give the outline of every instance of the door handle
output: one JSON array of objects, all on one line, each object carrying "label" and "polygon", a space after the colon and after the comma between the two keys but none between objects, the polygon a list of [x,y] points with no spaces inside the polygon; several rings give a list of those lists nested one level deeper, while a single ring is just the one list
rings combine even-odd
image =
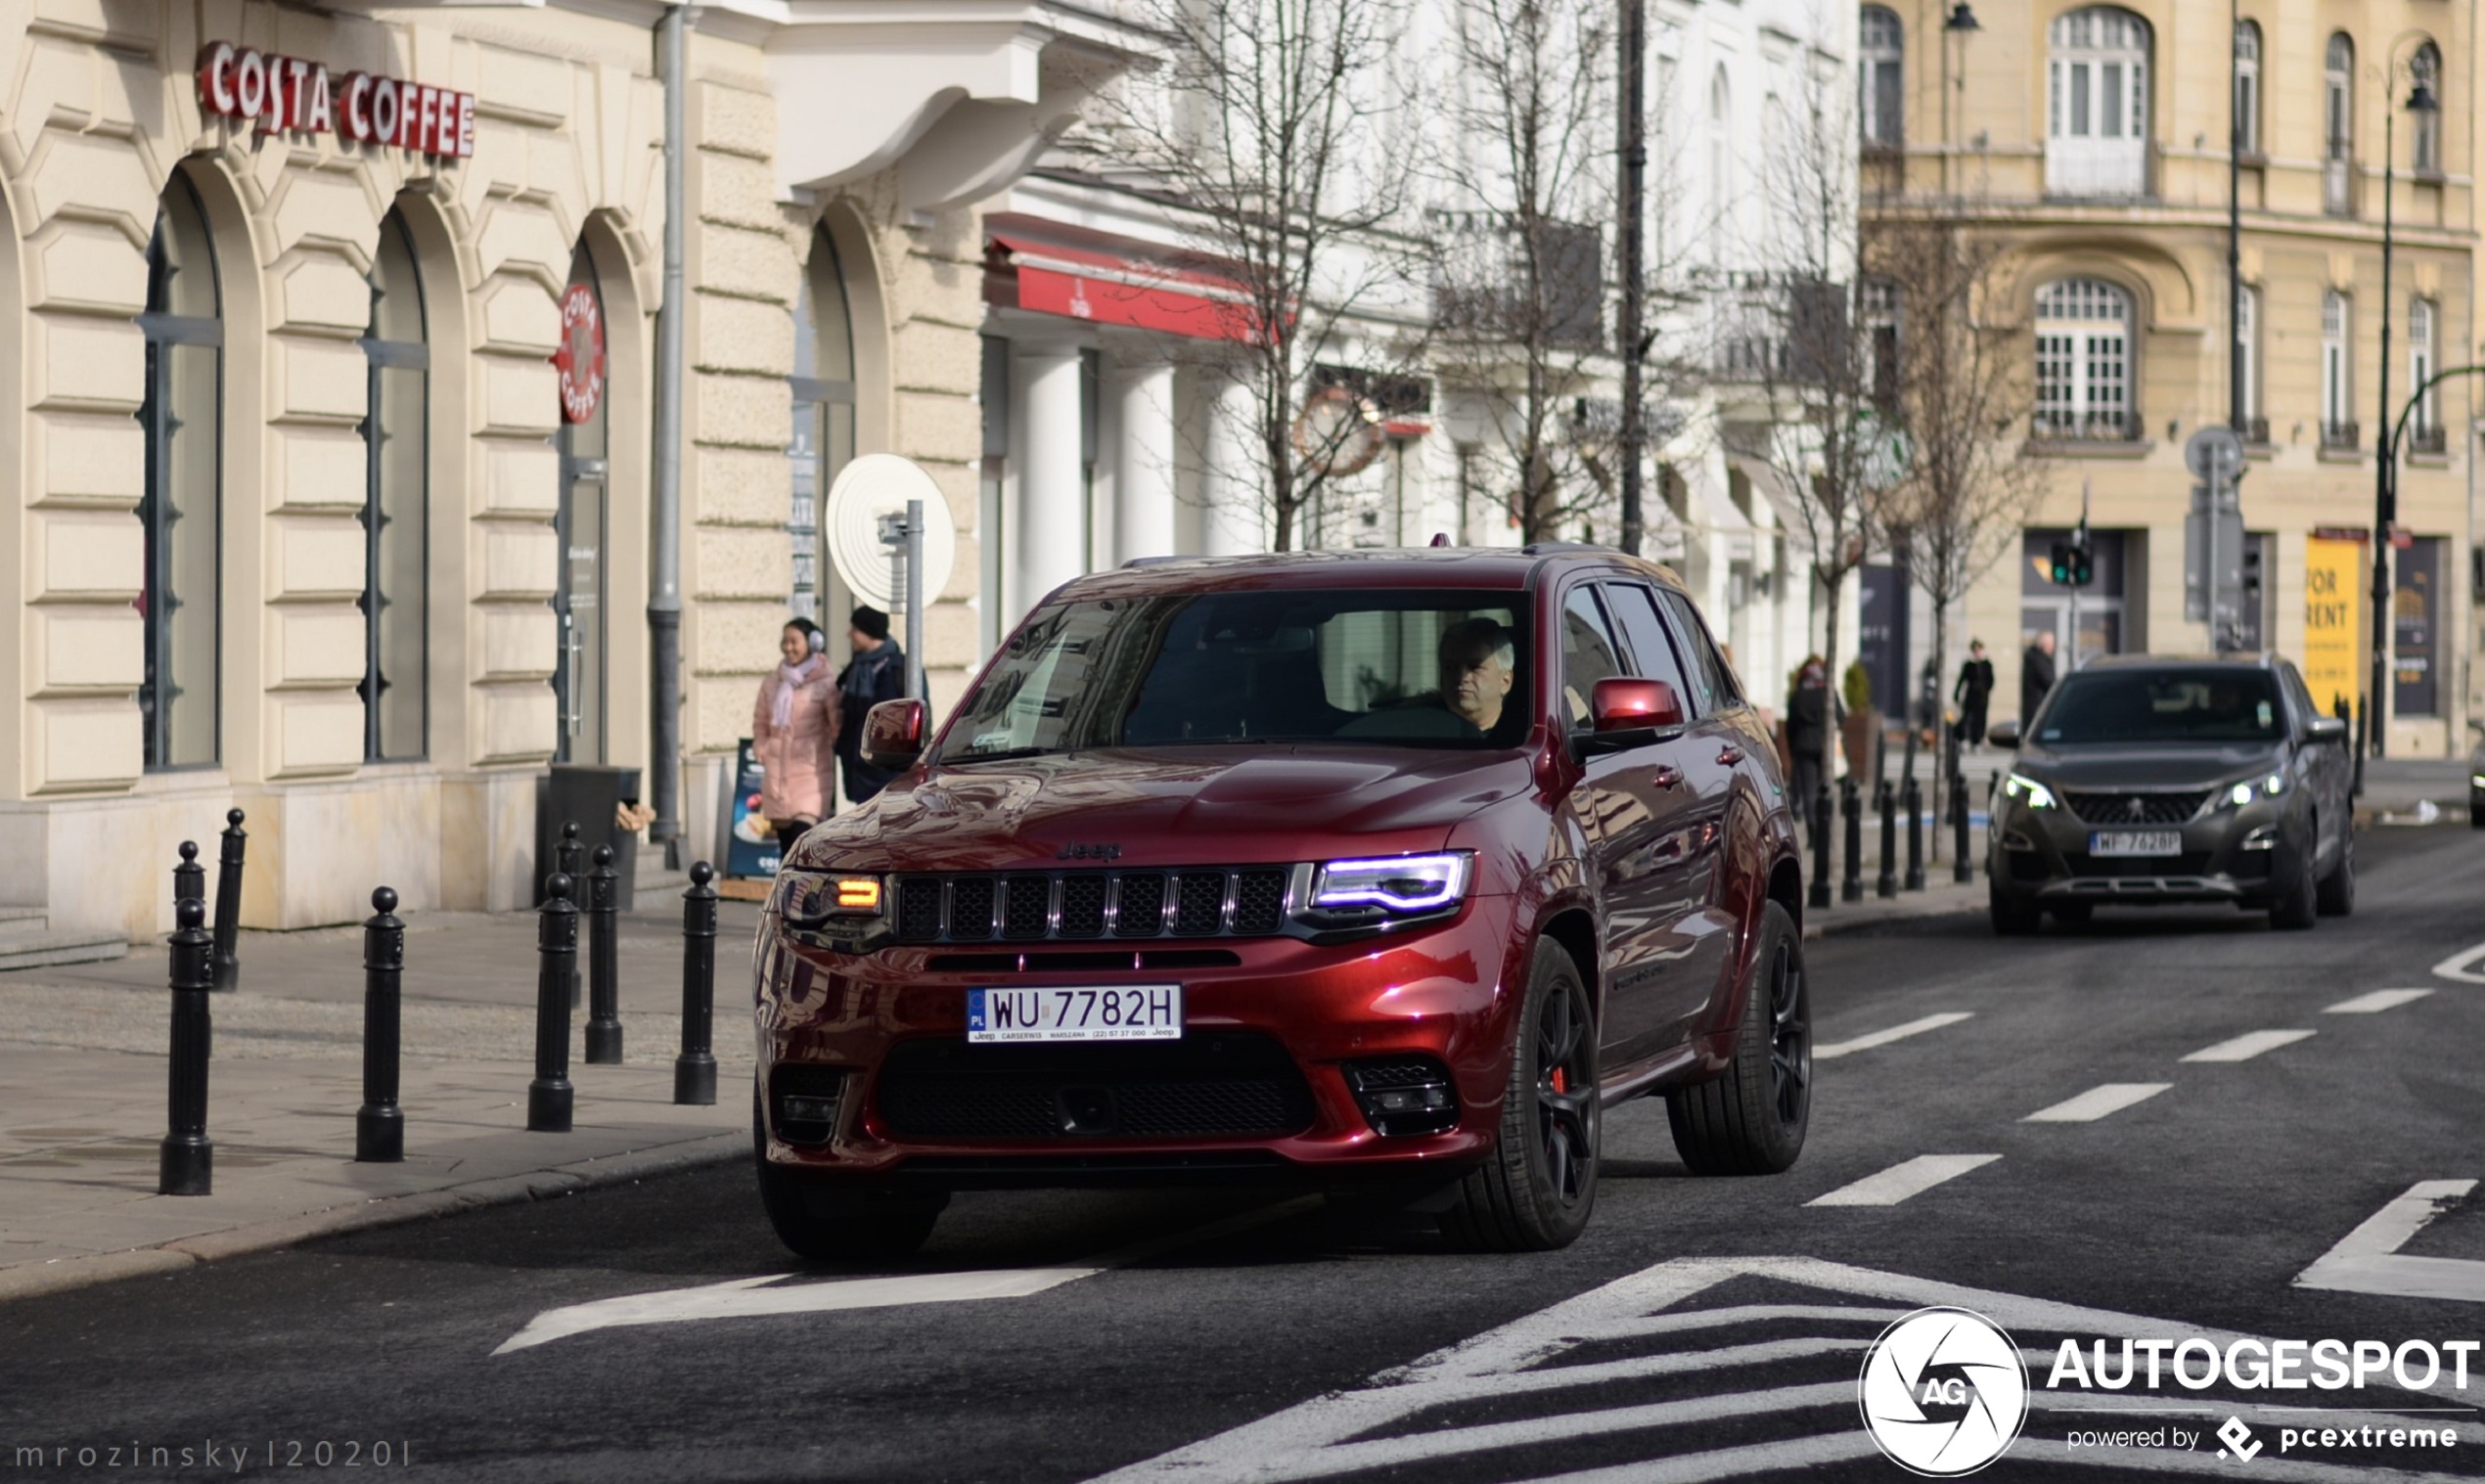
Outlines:
[{"label": "door handle", "polygon": [[1730,743],[1723,746],[1718,758],[1720,765],[1731,766],[1740,763],[1744,756],[1743,751]]},{"label": "door handle", "polygon": [[1651,778],[1654,785],[1659,788],[1670,789],[1679,787],[1683,781],[1683,776],[1680,770],[1670,765],[1659,765],[1652,770]]}]

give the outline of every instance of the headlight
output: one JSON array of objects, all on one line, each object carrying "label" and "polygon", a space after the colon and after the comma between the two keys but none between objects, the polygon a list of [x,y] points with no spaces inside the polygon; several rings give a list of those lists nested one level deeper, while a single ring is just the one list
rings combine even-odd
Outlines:
[{"label": "headlight", "polygon": [[790,926],[813,929],[836,919],[862,920],[877,919],[881,915],[884,895],[882,878],[876,875],[814,872],[797,869],[781,870],[775,891],[775,909]]},{"label": "headlight", "polygon": [[2227,788],[2223,802],[2226,806],[2238,808],[2248,804],[2258,796],[2275,796],[2283,792],[2288,785],[2283,773],[2273,773],[2262,779],[2237,782]]},{"label": "headlight", "polygon": [[1409,915],[1435,912],[1461,901],[1469,882],[1471,858],[1468,852],[1452,852],[1433,855],[1330,861],[1316,871],[1311,906],[1327,910],[1377,909],[1391,914]]},{"label": "headlight", "polygon": [[2022,799],[2030,809],[2045,809],[2056,806],[2056,796],[2045,784],[2019,773],[2013,772],[2006,776],[2003,786],[2004,795],[2015,799]]}]

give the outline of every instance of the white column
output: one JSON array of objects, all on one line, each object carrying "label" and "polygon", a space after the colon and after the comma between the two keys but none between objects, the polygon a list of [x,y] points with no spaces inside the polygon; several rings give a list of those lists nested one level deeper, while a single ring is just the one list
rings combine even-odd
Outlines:
[{"label": "white column", "polygon": [[1116,562],[1170,555],[1175,551],[1175,482],[1174,370],[1171,362],[1158,360],[1115,367],[1112,378],[1116,429],[1114,476],[1114,540]]},{"label": "white column", "polygon": [[1203,552],[1210,556],[1251,555],[1267,551],[1265,454],[1254,445],[1257,400],[1251,384],[1238,376],[1219,379],[1208,407],[1202,533]]},{"label": "white column", "polygon": [[1014,424],[1020,430],[1015,521],[1017,573],[1011,624],[1057,587],[1086,571],[1081,540],[1085,525],[1083,506],[1081,369],[1078,349],[1070,344],[1014,343],[1012,377]]}]

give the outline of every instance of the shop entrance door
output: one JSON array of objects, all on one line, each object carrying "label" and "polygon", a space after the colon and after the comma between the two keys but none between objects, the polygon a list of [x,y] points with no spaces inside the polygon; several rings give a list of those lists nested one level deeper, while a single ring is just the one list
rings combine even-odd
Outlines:
[{"label": "shop entrance door", "polygon": [[557,761],[597,764],[607,761],[607,585],[602,578],[610,510],[604,321],[593,266],[583,248],[574,257],[570,285],[563,299],[564,346],[556,361],[562,372],[562,427],[558,437],[560,496],[556,518],[559,559],[555,603],[558,648],[552,681],[558,704]]}]

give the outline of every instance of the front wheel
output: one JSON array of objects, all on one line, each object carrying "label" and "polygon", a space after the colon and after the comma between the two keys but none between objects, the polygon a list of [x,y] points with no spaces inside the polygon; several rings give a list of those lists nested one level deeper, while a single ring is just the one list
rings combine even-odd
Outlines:
[{"label": "front wheel", "polygon": [[809,1261],[897,1258],[913,1253],[927,1238],[948,1199],[944,1192],[930,1194],[838,1188],[802,1172],[775,1165],[766,1158],[766,1136],[754,1108],[757,1182],[764,1211],[782,1243],[795,1255]]},{"label": "front wheel", "polygon": [[2287,883],[2270,909],[2271,927],[2281,930],[2305,930],[2315,926],[2318,914],[2318,890],[2311,852],[2307,851],[2292,863],[2281,860],[2273,864],[2288,869],[2281,878]]},{"label": "front wheel", "polygon": [[2041,923],[2042,909],[2034,900],[2015,898],[2004,892],[1998,884],[1989,884],[1989,915],[1993,931],[1999,936],[2024,936],[2036,934]]},{"label": "front wheel", "polygon": [[2353,832],[2349,832],[2341,841],[2339,860],[2329,874],[2318,883],[2317,904],[2320,916],[2344,917],[2352,914],[2355,901],[2355,857]]},{"label": "front wheel", "polygon": [[1773,901],[1765,906],[1759,940],[1743,989],[1743,1011],[1731,1062],[1722,1078],[1668,1093],[1669,1120],[1677,1148],[1688,1168],[1699,1175],[1769,1174],[1793,1166],[1807,1134],[1813,1071],[1809,994],[1799,933],[1787,909]]},{"label": "front wheel", "polygon": [[1487,1162],[1463,1177],[1440,1223],[1446,1236],[1471,1249],[1487,1251],[1543,1251],[1568,1246],[1584,1231],[1594,1207],[1598,1185],[1601,1117],[1596,1026],[1578,967],[1559,943],[1540,940],[1531,959],[1527,994],[1517,1016],[1496,1149]]}]

